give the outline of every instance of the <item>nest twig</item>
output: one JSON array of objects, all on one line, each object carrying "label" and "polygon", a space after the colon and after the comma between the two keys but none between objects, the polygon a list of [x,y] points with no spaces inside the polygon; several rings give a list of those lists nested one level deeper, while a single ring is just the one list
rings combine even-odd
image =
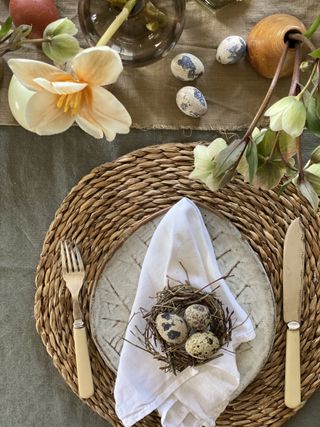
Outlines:
[{"label": "nest twig", "polygon": [[[201,289],[191,286],[186,270],[184,269],[186,273],[187,279],[185,283],[174,281],[179,284],[170,285],[169,280],[166,288],[157,293],[155,300],[156,300],[150,311],[141,308],[140,313],[147,323],[144,331],[137,330],[134,334],[142,346],[135,345],[151,354],[153,358],[161,362],[160,369],[166,372],[171,372],[175,374],[183,370],[189,366],[194,366],[205,363],[204,361],[193,357],[188,354],[185,349],[184,343],[179,345],[166,342],[160,335],[156,326],[156,318],[160,313],[169,312],[177,315],[183,317],[185,309],[192,304],[201,304],[207,306],[211,315],[211,321],[208,328],[219,340],[220,347],[227,345],[231,338],[232,325],[231,318],[232,313],[229,313],[227,307],[224,311],[221,301],[217,297],[215,291],[206,292],[204,289],[220,280],[220,278],[205,286]],[[221,352],[214,354],[209,360],[222,356]],[[196,331],[190,329],[189,335]]]}]

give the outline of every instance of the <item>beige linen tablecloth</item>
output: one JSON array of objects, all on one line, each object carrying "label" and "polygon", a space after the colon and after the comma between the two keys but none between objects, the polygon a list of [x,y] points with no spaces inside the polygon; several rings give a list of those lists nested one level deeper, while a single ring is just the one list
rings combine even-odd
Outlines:
[{"label": "beige linen tablecloth", "polygon": [[[269,85],[269,81],[257,75],[245,60],[233,65],[221,65],[215,60],[216,48],[220,41],[229,35],[239,35],[246,38],[253,25],[265,16],[276,13],[287,13],[297,16],[308,26],[319,13],[320,9],[319,0],[293,0],[279,1],[248,0],[228,6],[215,13],[208,11],[193,0],[189,0],[187,4],[185,28],[178,44],[167,57],[154,64],[141,68],[127,68],[116,83],[110,89],[123,103],[131,114],[133,121],[133,127],[146,129],[155,128],[176,129],[180,128],[210,130],[208,129],[229,130],[245,128],[250,122]],[[170,61],[179,52],[190,52],[198,56],[205,64],[205,73],[194,83],[204,94],[208,103],[208,113],[200,119],[189,118],[179,111],[175,103],[176,92],[186,84],[175,79],[170,72]],[[0,88],[0,124],[14,124],[15,122],[10,112],[7,101],[7,88],[12,74],[7,68]],[[56,0],[61,16],[68,16],[77,24],[77,0]],[[45,59],[35,47],[12,52],[11,56]],[[275,97],[283,96],[287,93],[289,85],[288,78],[279,83]],[[8,0],[0,0],[2,21],[8,13]],[[79,30],[79,37],[84,47],[85,43]],[[319,34],[315,39],[319,41]],[[10,58],[8,53],[5,58]]]}]

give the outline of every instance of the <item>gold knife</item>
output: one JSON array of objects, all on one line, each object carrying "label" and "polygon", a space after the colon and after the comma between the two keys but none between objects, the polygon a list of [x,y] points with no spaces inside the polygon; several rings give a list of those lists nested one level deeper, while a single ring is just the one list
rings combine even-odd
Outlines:
[{"label": "gold knife", "polygon": [[284,320],[287,324],[286,343],[285,378],[285,397],[284,395],[285,405],[289,408],[297,408],[301,403],[301,390],[300,367],[300,325],[301,299],[304,276],[305,246],[304,235],[299,218],[296,218],[289,226],[285,236],[283,260],[283,308]]}]

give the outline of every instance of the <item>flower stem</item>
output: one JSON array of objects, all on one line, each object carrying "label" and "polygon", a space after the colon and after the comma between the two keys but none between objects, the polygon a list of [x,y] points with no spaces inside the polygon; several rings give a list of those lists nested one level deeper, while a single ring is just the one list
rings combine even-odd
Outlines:
[{"label": "flower stem", "polygon": [[127,2],[120,13],[114,20],[106,30],[105,32],[99,40],[96,45],[97,46],[103,46],[107,44],[116,32],[124,22],[125,22],[136,3],[136,0],[128,0]]},{"label": "flower stem", "polygon": [[301,136],[297,137],[297,158],[299,170],[300,183],[301,182],[304,180],[303,158],[302,155],[302,151]]},{"label": "flower stem", "polygon": [[300,73],[301,53],[301,45],[302,44],[298,43],[295,48],[295,57],[294,66],[291,84],[289,92],[289,96],[297,94],[297,90],[299,90]]},{"label": "flower stem", "polygon": [[20,42],[23,44],[34,44],[46,42],[50,41],[50,39],[40,38],[38,39],[24,39]]},{"label": "flower stem", "polygon": [[300,100],[305,92],[308,88],[309,86],[312,82],[313,77],[315,72],[316,72],[318,65],[318,61],[316,61],[313,67],[312,71],[306,84],[301,91],[297,96],[298,99]]},{"label": "flower stem", "polygon": [[288,39],[291,40],[302,42],[304,44],[312,51],[316,49],[315,45],[312,43],[310,39],[302,34],[298,33],[291,33],[289,34],[288,35]]},{"label": "flower stem", "polygon": [[287,41],[284,48],[280,58],[273,78],[266,95],[259,108],[254,118],[245,134],[242,139],[242,142],[246,142],[250,139],[251,134],[268,105],[277,83],[288,51],[289,49],[289,45]]}]

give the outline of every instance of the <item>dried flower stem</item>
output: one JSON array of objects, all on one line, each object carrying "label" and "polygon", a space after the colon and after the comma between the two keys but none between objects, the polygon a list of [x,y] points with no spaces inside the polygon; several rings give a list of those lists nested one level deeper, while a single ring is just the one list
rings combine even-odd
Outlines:
[{"label": "dried flower stem", "polygon": [[242,142],[246,142],[250,139],[251,134],[268,105],[275,88],[280,76],[281,71],[289,49],[289,45],[287,41],[284,48],[280,58],[273,78],[266,95],[259,108],[254,118],[244,136],[242,139]]},{"label": "dried flower stem", "polygon": [[300,33],[291,33],[288,35],[288,39],[291,40],[301,42],[304,44],[312,51],[316,49],[315,45],[313,44],[309,38]]},{"label": "dried flower stem", "polygon": [[289,95],[296,95],[298,90],[299,90],[300,72],[301,54],[301,44],[297,42],[295,53],[295,57],[294,66],[291,84],[289,92]]}]

